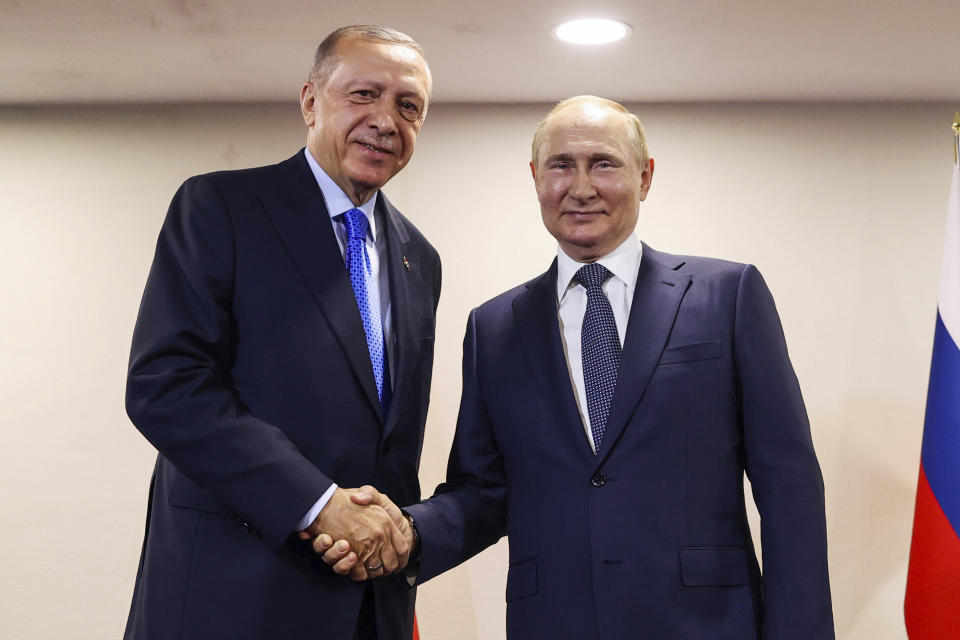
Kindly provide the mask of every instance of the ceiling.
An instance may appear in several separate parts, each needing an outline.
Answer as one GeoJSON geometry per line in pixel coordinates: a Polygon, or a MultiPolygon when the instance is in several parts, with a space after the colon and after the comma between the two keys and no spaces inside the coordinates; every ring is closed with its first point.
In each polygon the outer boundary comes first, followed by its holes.
{"type": "Polygon", "coordinates": [[[566,0],[489,0],[485,2],[352,0],[338,2],[291,0],[0,0],[0,103],[294,101],[317,42],[329,31],[344,24],[373,23],[393,26],[412,35],[425,48],[435,81],[434,102],[512,102],[553,101],[573,94],[592,93],[624,101],[832,100],[909,101],[960,100],[960,0],[702,0],[698,1],[602,0],[591,4],[566,0]],[[621,18],[633,25],[633,35],[623,42],[586,49],[560,43],[550,34],[551,27],[565,19],[589,15],[621,18]]]}

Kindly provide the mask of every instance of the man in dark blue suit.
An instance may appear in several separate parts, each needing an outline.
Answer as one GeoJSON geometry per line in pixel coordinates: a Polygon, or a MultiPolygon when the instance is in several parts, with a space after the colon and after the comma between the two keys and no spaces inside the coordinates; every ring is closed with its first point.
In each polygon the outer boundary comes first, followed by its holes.
{"type": "Polygon", "coordinates": [[[436,251],[378,190],[409,161],[427,109],[432,82],[421,48],[404,33],[361,25],[334,31],[319,47],[311,74],[301,89],[301,108],[308,129],[307,147],[278,165],[192,177],[178,191],[163,224],[133,337],[126,401],[129,417],[159,452],[151,485],[146,534],[125,638],[293,638],[410,640],[415,592],[393,572],[407,563],[409,523],[392,504],[359,506],[348,499],[360,485],[375,485],[404,503],[419,500],[418,467],[432,371],[434,320],[440,289],[440,262],[436,251]],[[313,552],[309,542],[322,531],[350,541],[359,562],[359,577],[379,579],[359,585],[334,574],[313,552]]]}
{"type": "MultiPolygon", "coordinates": [[[[545,226],[559,243],[558,256],[546,273],[481,305],[470,314],[464,344],[462,401],[446,481],[429,500],[406,508],[420,534],[417,582],[428,581],[508,534],[510,565],[506,588],[508,637],[514,640],[718,639],[825,640],[834,637],[828,575],[823,485],[800,392],[771,295],[755,267],[712,259],[668,255],[639,242],[634,233],[639,207],[650,186],[654,168],[639,120],[618,103],[584,95],[559,104],[535,133],[531,166],[545,226]],[[744,474],[749,476],[761,518],[762,575],[755,554],[744,503],[744,474]]],[[[328,549],[324,556],[342,573],[350,564],[328,549]]]]}

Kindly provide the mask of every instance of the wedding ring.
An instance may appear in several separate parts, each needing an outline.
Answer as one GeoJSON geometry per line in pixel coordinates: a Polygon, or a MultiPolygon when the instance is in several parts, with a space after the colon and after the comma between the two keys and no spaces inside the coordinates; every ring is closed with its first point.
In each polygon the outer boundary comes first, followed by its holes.
{"type": "Polygon", "coordinates": [[[382,568],[383,564],[382,562],[379,563],[373,566],[366,566],[367,571],[376,571],[382,568]]]}

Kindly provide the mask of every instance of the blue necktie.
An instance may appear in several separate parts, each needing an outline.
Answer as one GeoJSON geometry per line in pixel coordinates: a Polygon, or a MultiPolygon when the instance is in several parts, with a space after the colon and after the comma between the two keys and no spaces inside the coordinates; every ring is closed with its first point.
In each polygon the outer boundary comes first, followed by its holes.
{"type": "Polygon", "coordinates": [[[587,303],[581,330],[581,353],[588,412],[595,450],[599,454],[617,379],[621,358],[621,348],[612,307],[602,288],[603,284],[611,274],[606,268],[596,262],[582,266],[573,278],[586,289],[587,303]]]}
{"type": "Polygon", "coordinates": [[[361,210],[353,208],[343,214],[347,227],[348,238],[345,253],[345,261],[362,320],[379,399],[383,406],[384,398],[385,350],[379,296],[373,295],[372,280],[372,268],[366,246],[368,223],[367,217],[361,210]]]}

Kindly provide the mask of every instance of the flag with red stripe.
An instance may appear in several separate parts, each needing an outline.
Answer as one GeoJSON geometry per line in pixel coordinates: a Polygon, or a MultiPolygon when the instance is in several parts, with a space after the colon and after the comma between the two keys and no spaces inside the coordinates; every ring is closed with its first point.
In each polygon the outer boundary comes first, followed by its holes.
{"type": "Polygon", "coordinates": [[[955,165],[949,201],[939,299],[924,425],[920,467],[904,609],[907,632],[911,640],[960,638],[960,170],[955,165]]]}

